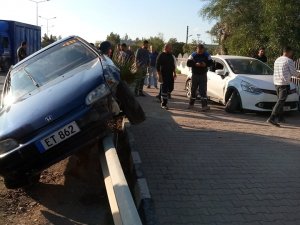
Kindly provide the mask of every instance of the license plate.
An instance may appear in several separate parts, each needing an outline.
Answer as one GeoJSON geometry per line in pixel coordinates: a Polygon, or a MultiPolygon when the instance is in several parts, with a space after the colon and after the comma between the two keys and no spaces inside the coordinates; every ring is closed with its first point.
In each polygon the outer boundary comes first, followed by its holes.
{"type": "Polygon", "coordinates": [[[291,109],[291,107],[289,106],[284,106],[284,111],[290,111],[291,109]]]}
{"type": "Polygon", "coordinates": [[[80,132],[80,128],[78,126],[75,121],[71,123],[54,132],[48,136],[44,138],[39,142],[38,146],[41,152],[43,152],[55,146],[71,137],[79,132],[80,132]]]}

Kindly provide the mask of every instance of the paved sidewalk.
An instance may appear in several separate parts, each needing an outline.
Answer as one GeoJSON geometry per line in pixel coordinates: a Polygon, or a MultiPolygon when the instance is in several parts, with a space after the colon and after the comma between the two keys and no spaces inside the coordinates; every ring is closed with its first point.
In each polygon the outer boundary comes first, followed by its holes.
{"type": "Polygon", "coordinates": [[[252,114],[226,114],[221,106],[213,104],[211,112],[204,113],[186,110],[187,106],[187,100],[184,95],[184,76],[179,76],[171,102],[169,112],[161,109],[153,96],[158,92],[154,89],[145,89],[150,96],[138,98],[147,114],[147,119],[143,124],[129,127],[133,133],[143,162],[143,166],[155,204],[157,214],[160,224],[167,225],[183,224],[188,225],[208,224],[253,225],[300,225],[300,117],[299,113],[290,114],[287,119],[290,123],[281,128],[272,127],[265,123],[267,116],[252,114]]]}

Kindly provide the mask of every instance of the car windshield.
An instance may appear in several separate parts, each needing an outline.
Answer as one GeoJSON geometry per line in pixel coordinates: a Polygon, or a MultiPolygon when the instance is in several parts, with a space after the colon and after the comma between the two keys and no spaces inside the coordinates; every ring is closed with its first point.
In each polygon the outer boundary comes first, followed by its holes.
{"type": "Polygon", "coordinates": [[[62,75],[78,67],[91,61],[97,57],[95,53],[78,40],[73,39],[54,46],[51,48],[35,56],[11,71],[9,78],[6,85],[6,92],[7,98],[16,100],[25,95],[53,80],[62,75]]]}
{"type": "Polygon", "coordinates": [[[259,75],[273,75],[273,72],[271,68],[262,62],[256,59],[226,59],[227,62],[232,70],[235,74],[240,74],[259,75]]]}

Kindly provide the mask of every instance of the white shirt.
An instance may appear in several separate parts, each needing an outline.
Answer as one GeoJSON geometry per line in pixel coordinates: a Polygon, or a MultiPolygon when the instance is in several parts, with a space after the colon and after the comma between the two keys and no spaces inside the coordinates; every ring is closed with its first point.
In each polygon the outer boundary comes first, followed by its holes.
{"type": "Polygon", "coordinates": [[[291,77],[293,76],[297,76],[298,74],[298,73],[295,67],[293,60],[285,56],[278,57],[274,64],[274,78],[273,76],[274,84],[277,85],[289,85],[291,81],[291,77]]]}

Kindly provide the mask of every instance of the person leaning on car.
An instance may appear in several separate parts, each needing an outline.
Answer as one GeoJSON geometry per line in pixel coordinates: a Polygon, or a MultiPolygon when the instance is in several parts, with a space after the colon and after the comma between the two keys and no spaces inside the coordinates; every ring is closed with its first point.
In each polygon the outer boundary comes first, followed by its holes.
{"type": "Polygon", "coordinates": [[[199,88],[200,97],[201,97],[202,110],[205,111],[210,109],[208,105],[207,94],[207,75],[208,69],[212,64],[212,60],[210,54],[206,52],[205,48],[203,44],[199,44],[197,47],[197,51],[191,54],[187,62],[187,66],[192,68],[192,79],[191,96],[189,104],[189,109],[193,108],[197,95],[197,89],[199,88]]]}
{"type": "Polygon", "coordinates": [[[285,103],[290,91],[290,87],[291,77],[294,76],[300,77],[295,67],[295,65],[292,59],[293,55],[293,51],[291,47],[285,47],[283,50],[283,54],[281,57],[277,58],[274,64],[274,75],[273,79],[277,94],[278,98],[277,102],[273,109],[272,113],[267,122],[275,126],[281,126],[277,123],[284,122],[285,122],[283,116],[283,110],[285,103]],[[278,119],[278,122],[275,120],[278,119]]]}

